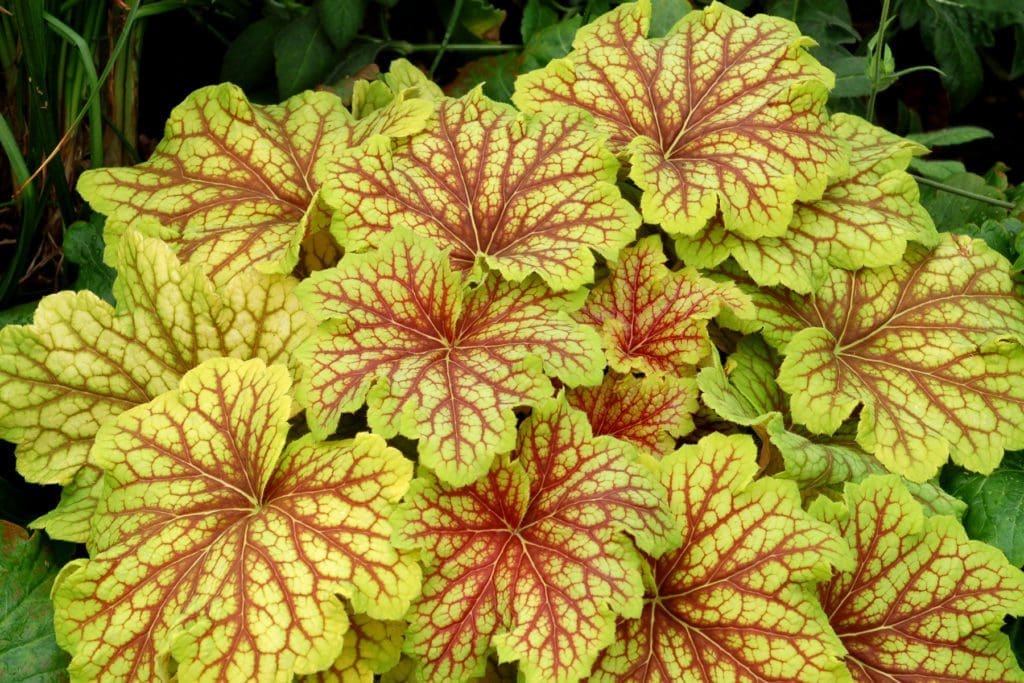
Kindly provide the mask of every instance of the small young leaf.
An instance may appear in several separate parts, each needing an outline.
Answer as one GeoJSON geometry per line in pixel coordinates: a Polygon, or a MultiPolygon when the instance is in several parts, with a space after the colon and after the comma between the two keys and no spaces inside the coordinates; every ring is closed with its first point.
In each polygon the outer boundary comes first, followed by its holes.
{"type": "Polygon", "coordinates": [[[949,468],[942,476],[944,488],[967,504],[967,511],[963,523],[970,537],[990,544],[1002,550],[1012,565],[1019,567],[1024,566],[1024,452],[1008,453],[999,467],[989,475],[981,475],[958,468],[949,468]]]}
{"type": "Polygon", "coordinates": [[[515,454],[497,459],[484,479],[458,490],[429,478],[417,480],[395,518],[396,540],[400,547],[419,550],[428,567],[422,597],[413,608],[407,650],[418,657],[424,680],[463,681],[483,674],[488,646],[495,646],[502,661],[519,660],[520,674],[528,682],[568,682],[587,675],[600,650],[611,642],[617,615],[638,615],[642,593],[639,556],[622,532],[628,532],[642,549],[657,556],[678,545],[679,537],[664,502],[664,491],[643,465],[634,461],[631,449],[607,437],[593,437],[585,417],[560,399],[542,402],[521,426],[515,454]]]}
{"type": "Polygon", "coordinates": [[[79,221],[72,224],[66,229],[62,246],[63,253],[66,259],[78,266],[78,273],[74,285],[75,291],[89,290],[109,303],[114,304],[112,287],[117,273],[103,261],[104,248],[102,216],[94,214],[90,221],[79,221]]]}
{"type": "Polygon", "coordinates": [[[406,625],[405,621],[381,621],[362,614],[349,614],[349,627],[344,636],[344,645],[341,653],[329,669],[310,675],[299,678],[297,683],[374,683],[375,675],[384,673],[394,668],[399,662],[406,625]]]}

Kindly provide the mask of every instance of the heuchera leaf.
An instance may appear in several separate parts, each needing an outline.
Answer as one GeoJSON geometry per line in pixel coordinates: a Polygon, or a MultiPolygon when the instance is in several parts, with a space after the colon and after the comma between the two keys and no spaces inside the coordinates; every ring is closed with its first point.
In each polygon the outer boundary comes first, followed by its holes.
{"type": "Polygon", "coordinates": [[[703,278],[693,269],[674,272],[667,268],[659,236],[651,236],[641,240],[636,246],[623,250],[609,277],[595,286],[576,318],[600,331],[610,367],[619,372],[639,371],[651,375],[686,375],[711,350],[706,328],[707,321],[717,315],[724,304],[742,316],[752,317],[750,300],[729,283],[719,283],[703,278]]]}
{"type": "MultiPolygon", "coordinates": [[[[62,292],[42,299],[31,326],[8,326],[0,330],[0,436],[17,444],[17,468],[29,482],[68,484],[87,462],[87,454],[100,427],[112,417],[177,386],[180,376],[206,359],[221,356],[262,359],[267,362],[294,363],[293,352],[312,332],[313,324],[294,295],[295,281],[284,275],[245,274],[218,288],[194,266],[182,266],[167,246],[132,231],[120,241],[115,292],[121,309],[117,310],[89,292],[62,292]]],[[[83,528],[77,523],[73,538],[84,541],[83,528]]],[[[97,480],[93,477],[77,486],[79,492],[97,480]]]]}
{"type": "Polygon", "coordinates": [[[749,18],[719,3],[684,16],[663,39],[646,39],[652,11],[648,0],[617,7],[577,32],[572,53],[518,79],[513,101],[526,112],[573,107],[587,111],[632,164],[630,176],[644,193],[641,205],[645,222],[658,223],[671,234],[695,234],[720,209],[726,229],[754,238],[782,234],[791,220],[794,201],[816,199],[845,165],[840,145],[828,129],[824,105],[833,76],[803,49],[814,42],[800,35],[795,23],[767,15],[749,18]]]}
{"type": "Polygon", "coordinates": [[[1017,295],[1005,260],[978,240],[946,234],[932,252],[912,244],[900,265],[852,272],[833,270],[824,285],[811,297],[799,296],[777,288],[753,293],[766,338],[785,354],[778,383],[790,396],[793,419],[817,433],[832,433],[862,403],[856,442],[891,470],[917,482],[932,478],[948,457],[970,469],[988,473],[998,464],[1004,450],[1024,447],[1024,353],[1019,340],[1024,339],[1024,309],[1017,295]]]}
{"type": "Polygon", "coordinates": [[[554,289],[571,290],[593,280],[593,250],[610,259],[632,239],[640,220],[632,206],[622,198],[615,184],[618,164],[582,113],[562,112],[525,119],[508,106],[489,101],[478,90],[458,100],[446,99],[440,104],[437,117],[422,134],[396,144],[386,138],[377,138],[363,154],[343,156],[325,166],[324,199],[337,210],[333,234],[348,249],[358,251],[377,244],[394,226],[403,226],[447,249],[456,269],[477,271],[482,262],[508,279],[521,280],[536,272],[554,289]]]}
{"type": "Polygon", "coordinates": [[[0,680],[11,682],[57,683],[66,679],[65,672],[69,657],[56,645],[53,633],[53,612],[49,599],[50,589],[60,567],[69,554],[50,543],[39,533],[29,536],[22,528],[9,522],[0,520],[0,680]]]}
{"type": "Polygon", "coordinates": [[[860,485],[847,485],[843,504],[818,498],[810,513],[836,527],[857,554],[856,569],[840,571],[832,580],[819,586],[819,597],[832,626],[848,651],[846,662],[856,681],[904,680],[1023,681],[1024,674],[1016,663],[1007,637],[998,631],[1006,614],[1024,614],[1024,574],[1009,565],[1001,552],[978,541],[969,541],[962,527],[951,516],[926,517],[895,476],[870,478],[860,485]]]}
{"type": "Polygon", "coordinates": [[[174,247],[183,261],[197,264],[221,283],[255,267],[268,272],[290,272],[298,259],[298,245],[307,230],[308,213],[320,183],[315,171],[318,160],[338,154],[376,135],[409,135],[423,128],[433,106],[427,101],[398,93],[392,105],[364,119],[356,120],[333,93],[305,91],[276,106],[251,105],[237,86],[226,84],[198,89],[172,112],[164,137],[148,161],[131,168],[102,168],[83,173],[77,189],[96,211],[107,215],[106,244],[114,248],[126,228],[134,227],[164,239],[174,247]]]}
{"type": "Polygon", "coordinates": [[[803,512],[795,485],[768,478],[753,481],[758,470],[755,444],[749,436],[710,434],[696,445],[686,446],[661,461],[662,479],[684,540],[681,548],[649,561],[650,571],[645,575],[647,591],[641,618],[620,620],[615,641],[599,661],[594,681],[763,681],[832,680],[842,669],[843,649],[805,585],[828,578],[831,566],[853,569],[849,550],[835,531],[803,512]]]}
{"type": "Polygon", "coordinates": [[[399,662],[406,622],[397,620],[385,621],[377,620],[362,614],[349,615],[349,627],[344,636],[344,645],[341,653],[329,669],[301,678],[299,683],[374,683],[374,674],[381,674],[394,668],[399,662]]]}
{"type": "Polygon", "coordinates": [[[832,266],[852,270],[865,266],[873,267],[893,265],[902,258],[908,239],[932,248],[939,240],[932,219],[920,204],[917,183],[905,170],[914,155],[927,152],[926,148],[894,135],[855,116],[836,114],[832,120],[835,135],[851,145],[850,168],[830,185],[821,199],[797,204],[787,231],[782,236],[749,239],[738,233],[727,231],[719,219],[695,237],[681,237],[676,242],[677,254],[689,265],[701,268],[714,267],[731,255],[755,282],[764,286],[782,285],[802,293],[810,293],[823,281],[832,266]]]}
{"type": "Polygon", "coordinates": [[[465,488],[454,488],[429,478],[417,479],[395,519],[398,547],[420,550],[427,567],[422,598],[413,608],[406,650],[418,657],[425,680],[460,681],[483,674],[488,646],[495,646],[501,661],[518,660],[525,681],[574,681],[588,674],[598,652],[612,641],[616,615],[638,615],[642,593],[639,556],[622,532],[627,530],[643,550],[658,555],[678,544],[660,487],[643,464],[633,461],[632,449],[608,437],[593,437],[585,416],[559,399],[543,402],[521,426],[515,455],[499,457],[484,478],[465,488]]]}
{"type": "Polygon", "coordinates": [[[75,560],[60,573],[54,591],[58,642],[74,655],[69,670],[74,680],[163,680],[176,670],[179,680],[290,680],[293,674],[311,673],[331,666],[342,649],[348,619],[338,594],[350,600],[354,611],[382,619],[401,618],[419,587],[419,566],[392,548],[388,518],[412,477],[412,464],[374,435],[360,434],[353,441],[317,442],[308,436],[285,446],[291,407],[288,372],[281,366],[225,358],[209,360],[184,376],[178,389],[122,414],[99,433],[92,458],[105,472],[104,494],[93,521],[89,560],[75,560]]]}
{"type": "Polygon", "coordinates": [[[467,288],[460,273],[453,272],[447,256],[430,242],[401,229],[385,237],[378,252],[345,255],[339,267],[315,273],[300,285],[300,295],[313,315],[328,321],[303,352],[308,370],[300,394],[314,433],[322,437],[334,431],[340,415],[368,404],[368,421],[373,431],[389,438],[397,434],[419,439],[420,462],[433,469],[443,481],[458,485],[469,483],[486,473],[495,454],[510,451],[515,443],[515,407],[534,404],[554,393],[548,374],[570,386],[600,383],[604,362],[596,333],[571,321],[568,312],[579,307],[584,291],[554,295],[536,278],[514,284],[489,276],[476,288],[467,288]]]}
{"type": "Polygon", "coordinates": [[[692,377],[641,377],[609,373],[599,387],[580,387],[567,392],[567,399],[570,405],[586,413],[595,435],[608,435],[635,445],[650,454],[662,455],[672,451],[675,446],[675,438],[689,433],[693,428],[692,415],[698,408],[696,383],[692,377]]]}

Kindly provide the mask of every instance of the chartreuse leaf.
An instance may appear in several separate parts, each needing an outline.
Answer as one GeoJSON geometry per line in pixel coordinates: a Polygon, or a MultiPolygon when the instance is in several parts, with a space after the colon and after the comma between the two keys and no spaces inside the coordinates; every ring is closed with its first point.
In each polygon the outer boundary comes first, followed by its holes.
{"type": "Polygon", "coordinates": [[[30,681],[41,683],[64,681],[68,657],[56,644],[53,634],[53,611],[49,599],[52,583],[62,563],[68,559],[68,553],[55,546],[37,533],[30,537],[22,528],[9,522],[0,520],[0,680],[7,682],[30,681]]]}
{"type": "Polygon", "coordinates": [[[581,387],[567,391],[567,399],[570,405],[586,413],[595,435],[608,435],[633,444],[650,454],[662,455],[672,451],[675,446],[675,438],[689,433],[694,427],[692,415],[698,408],[696,383],[693,377],[664,376],[639,378],[632,375],[619,375],[610,372],[599,387],[581,387]]]}
{"type": "Polygon", "coordinates": [[[611,259],[632,239],[641,219],[615,186],[618,163],[583,115],[577,112],[562,112],[525,119],[508,106],[490,101],[477,90],[463,98],[441,102],[437,118],[423,133],[397,144],[386,138],[376,139],[363,154],[343,156],[326,165],[323,196],[336,210],[334,236],[349,249],[357,251],[376,245],[394,226],[403,226],[447,249],[456,269],[477,271],[481,262],[517,282],[536,272],[555,290],[573,290],[593,280],[593,250],[611,259]]]}
{"type": "Polygon", "coordinates": [[[808,584],[828,579],[831,567],[853,568],[849,550],[834,529],[811,518],[801,509],[799,493],[794,485],[769,478],[753,481],[758,471],[755,445],[749,436],[715,434],[703,438],[697,445],[685,446],[661,461],[661,478],[683,539],[683,546],[647,563],[645,605],[639,618],[620,619],[615,640],[599,661],[594,681],[790,681],[835,680],[842,672],[843,647],[829,627],[826,617],[807,589],[808,584]]]}
{"type": "Polygon", "coordinates": [[[291,404],[288,371],[282,366],[266,367],[263,362],[221,358],[208,361],[185,375],[178,389],[124,413],[100,430],[92,458],[105,472],[104,494],[93,521],[89,560],[75,560],[60,573],[53,592],[58,642],[74,655],[69,670],[73,680],[158,680],[176,671],[178,680],[290,680],[293,674],[311,673],[329,667],[341,653],[348,622],[339,594],[350,600],[354,611],[379,619],[400,619],[419,587],[418,565],[391,547],[388,517],[410,482],[413,465],[376,435],[360,434],[353,441],[317,442],[308,436],[286,445],[291,404]]]}
{"type": "Polygon", "coordinates": [[[52,536],[84,542],[99,476],[82,470],[98,429],[114,416],[177,386],[180,376],[207,358],[228,356],[294,364],[293,351],[312,333],[313,320],[304,313],[294,293],[295,281],[288,276],[247,273],[218,288],[194,266],[182,266],[167,246],[132,231],[120,241],[115,292],[121,307],[119,311],[89,292],[62,292],[42,299],[32,325],[4,327],[0,332],[0,436],[17,444],[17,470],[31,482],[68,484],[61,508],[41,522],[52,536]]]}
{"type": "Polygon", "coordinates": [[[932,478],[951,454],[954,461],[972,470],[989,473],[1000,461],[1004,448],[1024,447],[1024,353],[1019,340],[1024,339],[1024,309],[1012,282],[1007,261],[978,240],[945,234],[934,251],[911,245],[901,263],[891,267],[850,272],[835,269],[812,297],[799,296],[778,288],[753,292],[766,338],[785,354],[778,384],[791,395],[792,417],[815,433],[830,434],[862,403],[856,442],[892,471],[917,482],[932,478]]]}
{"type": "MultiPolygon", "coordinates": [[[[762,441],[762,447],[770,449],[764,461],[777,478],[796,481],[805,499],[810,500],[820,494],[838,497],[845,482],[858,482],[870,475],[886,473],[884,466],[860,447],[845,425],[836,433],[829,436],[811,436],[792,423],[788,400],[775,381],[780,362],[778,355],[755,334],[743,338],[723,366],[716,363],[701,370],[697,379],[703,402],[723,418],[738,424],[752,426],[762,441]]],[[[961,515],[966,507],[961,501],[945,492],[934,479],[923,483],[903,482],[929,514],[961,515]]]]}
{"type": "Polygon", "coordinates": [[[643,592],[638,555],[623,532],[628,531],[642,550],[657,556],[678,545],[679,537],[663,500],[664,491],[644,465],[635,461],[630,448],[608,437],[593,437],[585,416],[560,399],[544,401],[521,426],[515,455],[498,457],[485,477],[467,487],[455,488],[428,477],[416,481],[396,516],[396,542],[401,548],[418,549],[427,565],[423,594],[412,610],[407,651],[419,658],[420,672],[425,680],[461,681],[483,674],[488,647],[494,645],[502,661],[517,660],[525,681],[575,681],[588,674],[599,651],[612,641],[616,616],[638,616],[643,592]]]}
{"type": "Polygon", "coordinates": [[[843,503],[819,498],[809,511],[819,519],[835,526],[853,549],[857,559],[855,570],[841,569],[829,582],[819,585],[819,597],[830,622],[848,652],[846,662],[856,681],[901,680],[1024,681],[1024,674],[1017,664],[1006,636],[999,632],[1006,614],[1024,614],[1024,574],[1010,565],[999,551],[983,543],[969,540],[957,521],[947,516],[927,517],[895,476],[873,477],[860,484],[847,485],[843,503]]]}
{"type": "Polygon", "coordinates": [[[681,237],[676,242],[677,254],[691,266],[709,269],[731,255],[755,282],[763,286],[782,285],[802,293],[810,293],[819,285],[832,267],[848,269],[893,265],[901,259],[909,240],[931,247],[938,243],[938,235],[930,217],[920,203],[917,184],[905,169],[914,155],[926,152],[926,148],[894,135],[855,116],[836,114],[832,120],[835,135],[851,144],[850,168],[827,188],[823,197],[814,201],[797,204],[788,230],[781,236],[750,239],[729,230],[717,219],[696,237],[681,237]]]}
{"type": "Polygon", "coordinates": [[[828,128],[824,104],[834,77],[803,49],[814,43],[787,20],[762,15],[750,19],[720,3],[685,15],[662,39],[646,39],[652,14],[649,0],[617,7],[577,32],[570,55],[517,79],[513,102],[526,112],[573,107],[590,113],[616,149],[631,160],[630,176],[644,193],[641,205],[645,221],[659,224],[671,234],[695,234],[720,209],[726,229],[752,238],[783,234],[791,220],[794,201],[820,198],[829,178],[837,176],[845,164],[839,144],[828,128]]]}
{"type": "Polygon", "coordinates": [[[380,621],[363,614],[349,615],[349,627],[344,636],[344,645],[341,653],[329,669],[301,678],[299,683],[373,683],[375,674],[384,673],[392,669],[399,663],[406,624],[401,620],[380,621]]]}
{"type": "Polygon", "coordinates": [[[423,127],[433,107],[428,101],[399,94],[389,106],[359,121],[343,107],[339,98],[328,92],[303,92],[276,106],[251,105],[238,86],[226,84],[198,89],[172,112],[164,137],[149,160],[132,168],[100,168],[83,173],[77,189],[96,211],[107,215],[106,240],[108,249],[115,247],[126,227],[136,227],[171,243],[183,261],[198,264],[217,281],[224,282],[254,267],[269,272],[289,272],[298,260],[298,245],[307,229],[308,217],[320,180],[314,172],[319,159],[333,156],[360,144],[372,135],[410,135],[423,127]]]}
{"type": "Polygon", "coordinates": [[[610,367],[619,372],[639,371],[651,375],[669,374],[684,375],[710,351],[707,329],[707,321],[717,315],[724,304],[745,318],[753,316],[749,299],[729,283],[719,283],[702,277],[693,269],[672,272],[667,268],[659,237],[651,236],[641,240],[636,246],[623,250],[609,277],[594,287],[576,319],[600,331],[610,367]]]}
{"type": "Polygon", "coordinates": [[[532,405],[552,394],[551,375],[569,386],[600,383],[604,362],[596,333],[572,321],[568,314],[580,306],[584,291],[553,295],[536,277],[519,284],[488,277],[476,288],[468,288],[460,274],[453,271],[447,255],[430,242],[401,229],[383,238],[379,251],[363,254],[347,253],[337,268],[316,272],[298,288],[309,311],[326,322],[304,351],[306,370],[300,396],[314,433],[323,437],[335,430],[340,416],[368,404],[368,423],[375,432],[389,438],[397,434],[418,439],[420,460],[448,484],[465,485],[486,473],[495,454],[510,451],[515,443],[516,406],[532,405]]]}

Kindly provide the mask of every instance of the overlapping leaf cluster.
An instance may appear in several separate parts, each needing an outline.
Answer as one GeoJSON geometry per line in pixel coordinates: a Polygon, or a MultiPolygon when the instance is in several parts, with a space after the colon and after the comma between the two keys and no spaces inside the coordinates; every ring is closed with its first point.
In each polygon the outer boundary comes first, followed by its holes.
{"type": "MultiPolygon", "coordinates": [[[[470,680],[513,661],[526,681],[810,680],[891,679],[1024,680],[1000,626],[1005,615],[1024,613],[1024,578],[997,549],[968,538],[956,518],[964,508],[933,480],[946,459],[985,473],[1024,441],[1024,308],[1005,260],[979,241],[936,234],[905,168],[922,149],[857,118],[824,111],[831,75],[809,56],[794,24],[713,4],[649,39],[650,2],[622,5],[579,31],[570,54],[516,80],[515,109],[474,92],[451,99],[401,61],[379,81],[356,85],[351,112],[329,93],[304,93],[279,106],[253,106],[231,85],[198,91],[176,110],[154,158],[136,168],[91,170],[79,190],[107,219],[108,258],[118,271],[116,309],[88,294],[47,298],[32,325],[0,330],[0,435],[18,443],[18,466],[28,479],[66,485],[62,506],[35,524],[87,546],[89,557],[65,564],[53,586],[56,632],[74,680],[470,680]]],[[[15,552],[0,570],[25,573],[15,552]]]]}

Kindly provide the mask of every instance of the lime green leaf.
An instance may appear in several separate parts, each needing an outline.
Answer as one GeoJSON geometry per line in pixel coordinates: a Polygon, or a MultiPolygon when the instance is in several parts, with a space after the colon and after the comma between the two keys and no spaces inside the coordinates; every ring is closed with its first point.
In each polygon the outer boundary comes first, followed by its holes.
{"type": "Polygon", "coordinates": [[[567,399],[570,405],[586,413],[595,435],[608,435],[635,445],[650,454],[661,455],[672,451],[675,446],[675,438],[689,433],[693,428],[692,414],[698,410],[696,385],[693,378],[668,376],[638,378],[631,375],[618,375],[610,372],[599,387],[581,387],[567,392],[567,399]]]}
{"type": "Polygon", "coordinates": [[[0,680],[7,682],[31,681],[35,683],[48,683],[66,680],[67,655],[58,647],[53,635],[53,610],[49,599],[50,589],[60,567],[69,558],[69,553],[46,541],[42,535],[37,533],[29,537],[22,528],[0,519],[0,680]]]}
{"type": "Polygon", "coordinates": [[[939,238],[929,215],[920,204],[917,184],[905,170],[913,155],[925,152],[925,148],[898,137],[857,117],[837,113],[832,122],[836,135],[851,144],[850,168],[838,180],[830,185],[822,198],[811,202],[797,204],[787,232],[783,236],[748,239],[737,233],[727,231],[719,219],[695,238],[681,237],[676,242],[677,254],[690,265],[703,268],[714,267],[731,254],[758,284],[768,286],[780,284],[803,293],[810,293],[821,283],[832,266],[847,269],[892,265],[901,259],[909,240],[933,247],[939,238]]]}
{"type": "Polygon", "coordinates": [[[811,514],[835,526],[853,549],[857,559],[855,570],[843,569],[827,583],[819,585],[819,597],[833,627],[848,652],[846,662],[856,681],[897,680],[1024,681],[1024,672],[1017,666],[1007,637],[998,631],[1006,614],[1024,614],[1024,574],[1009,565],[1001,552],[980,542],[968,540],[961,525],[949,516],[927,517],[895,477],[872,477],[862,484],[847,486],[843,504],[819,498],[811,508],[811,514]]]}
{"type": "Polygon", "coordinates": [[[830,567],[853,568],[848,548],[834,530],[803,513],[795,486],[769,478],[753,481],[758,471],[755,445],[749,436],[712,434],[693,446],[686,446],[661,461],[662,479],[684,540],[682,547],[649,562],[650,570],[645,574],[647,591],[641,618],[620,620],[615,641],[600,659],[594,681],[801,681],[834,680],[842,671],[843,648],[805,585],[829,578],[830,567]]]}
{"type": "Polygon", "coordinates": [[[478,272],[481,262],[517,282],[536,272],[554,289],[573,290],[593,280],[593,250],[610,259],[633,238],[640,218],[615,187],[617,163],[580,113],[556,113],[527,120],[517,116],[512,108],[489,101],[477,91],[461,99],[442,101],[437,119],[422,133],[393,147],[391,140],[379,140],[362,154],[345,156],[326,166],[323,197],[336,211],[335,236],[347,249],[359,251],[376,245],[394,226],[403,226],[451,251],[450,256],[457,269],[478,272]]]}
{"type": "Polygon", "coordinates": [[[381,621],[361,614],[349,615],[349,627],[345,634],[343,650],[331,667],[324,671],[301,678],[300,683],[374,683],[374,674],[384,673],[394,668],[399,662],[406,623],[402,621],[381,621]]]}
{"type": "Polygon", "coordinates": [[[283,680],[329,667],[341,652],[348,619],[338,594],[350,600],[354,611],[380,619],[400,619],[419,587],[418,565],[392,548],[387,517],[408,487],[413,465],[378,437],[362,433],[353,440],[319,443],[307,436],[285,446],[291,405],[288,372],[281,366],[223,358],[210,360],[185,375],[178,389],[120,415],[99,433],[92,458],[105,472],[104,494],[93,521],[89,560],[75,560],[62,571],[53,590],[58,642],[74,655],[69,671],[75,681],[165,679],[175,669],[179,680],[283,680]]]}
{"type": "MultiPolygon", "coordinates": [[[[122,309],[118,311],[89,292],[62,292],[43,299],[30,326],[8,326],[0,330],[0,436],[17,444],[17,468],[28,481],[68,484],[87,462],[87,455],[98,429],[114,416],[177,386],[180,376],[207,358],[226,356],[295,364],[294,351],[312,332],[313,322],[302,310],[294,292],[296,282],[288,276],[247,273],[218,289],[194,266],[182,266],[167,246],[132,232],[120,241],[116,293],[122,309]]],[[[47,522],[46,528],[55,536],[83,541],[85,513],[79,510],[69,522],[76,531],[70,534],[47,522]]],[[[84,489],[92,489],[92,483],[76,484],[74,496],[79,503],[84,489]]]]}
{"type": "Polygon", "coordinates": [[[91,528],[91,518],[96,509],[102,491],[103,483],[102,471],[91,465],[85,465],[79,469],[71,480],[63,486],[59,503],[56,508],[32,521],[28,527],[43,530],[52,538],[83,543],[88,540],[91,528]]]}
{"type": "Polygon", "coordinates": [[[423,595],[412,611],[407,650],[419,658],[424,680],[462,681],[483,674],[488,647],[494,645],[502,661],[518,660],[525,681],[575,681],[588,674],[598,652],[612,641],[616,615],[638,615],[642,593],[639,557],[622,532],[629,532],[644,551],[658,555],[679,544],[660,487],[643,464],[635,462],[630,448],[608,437],[593,437],[584,415],[570,408],[561,398],[541,403],[521,426],[515,455],[497,459],[486,477],[465,488],[454,488],[429,478],[417,480],[395,518],[396,542],[403,548],[418,549],[426,563],[423,595]]]}
{"type": "Polygon", "coordinates": [[[830,434],[862,404],[856,442],[891,470],[915,482],[931,479],[948,457],[974,471],[992,472],[1005,450],[1024,447],[1024,352],[1018,340],[1024,339],[1024,307],[1019,300],[1005,260],[978,240],[947,234],[932,252],[912,245],[901,263],[891,267],[850,272],[834,270],[816,294],[806,298],[778,288],[753,293],[766,338],[786,355],[779,376],[779,385],[791,395],[792,417],[815,433],[830,434]]]}
{"type": "Polygon", "coordinates": [[[646,222],[659,224],[671,234],[694,234],[720,209],[726,229],[752,238],[782,234],[791,220],[794,201],[819,198],[828,180],[844,169],[840,145],[828,130],[824,105],[833,76],[804,51],[813,41],[801,36],[795,24],[776,17],[760,16],[751,19],[716,2],[703,11],[687,13],[663,39],[646,39],[652,11],[649,0],[618,7],[577,32],[572,53],[518,79],[513,101],[526,112],[571,107],[586,110],[632,164],[630,176],[644,192],[641,208],[646,222]]]}
{"type": "Polygon", "coordinates": [[[775,381],[779,363],[778,355],[757,336],[746,336],[739,343],[735,352],[729,355],[724,366],[716,362],[700,371],[697,380],[703,402],[722,418],[743,426],[763,425],[780,415],[788,413],[788,400],[775,381]]]}
{"type": "Polygon", "coordinates": [[[715,282],[701,277],[695,270],[669,271],[659,237],[651,236],[641,240],[636,246],[623,250],[609,277],[594,287],[577,319],[600,331],[611,369],[621,372],[639,371],[651,375],[669,374],[686,375],[696,363],[706,356],[711,348],[706,329],[708,320],[716,316],[724,304],[745,317],[751,317],[750,300],[731,284],[715,282]]]}
{"type": "Polygon", "coordinates": [[[962,523],[970,537],[988,543],[1002,550],[1013,566],[1024,566],[1024,452],[1007,453],[1000,467],[986,477],[957,468],[951,468],[942,475],[943,486],[953,495],[963,500],[968,507],[962,523]]]}
{"type": "Polygon", "coordinates": [[[571,321],[569,312],[579,307],[584,292],[553,294],[533,277],[523,283],[509,283],[490,276],[476,288],[468,288],[459,274],[452,271],[448,256],[428,241],[399,229],[382,240],[380,251],[367,254],[346,254],[338,268],[317,272],[300,285],[300,295],[313,315],[328,321],[306,349],[307,372],[300,394],[314,433],[324,437],[334,430],[342,413],[353,412],[367,402],[369,426],[387,439],[397,434],[418,439],[420,460],[447,483],[468,484],[486,473],[495,454],[512,450],[515,437],[515,407],[534,404],[552,394],[551,375],[570,386],[600,383],[604,363],[596,333],[571,321]]]}
{"type": "Polygon", "coordinates": [[[103,168],[85,172],[77,188],[96,211],[107,215],[108,262],[126,227],[136,227],[171,243],[183,261],[198,264],[221,283],[253,268],[275,272],[289,272],[295,264],[319,179],[314,172],[318,160],[354,147],[374,134],[407,135],[421,129],[432,108],[427,101],[400,96],[380,113],[357,121],[332,93],[307,91],[277,106],[251,105],[238,87],[226,84],[197,90],[172,112],[164,137],[149,160],[132,168],[103,168]]]}

